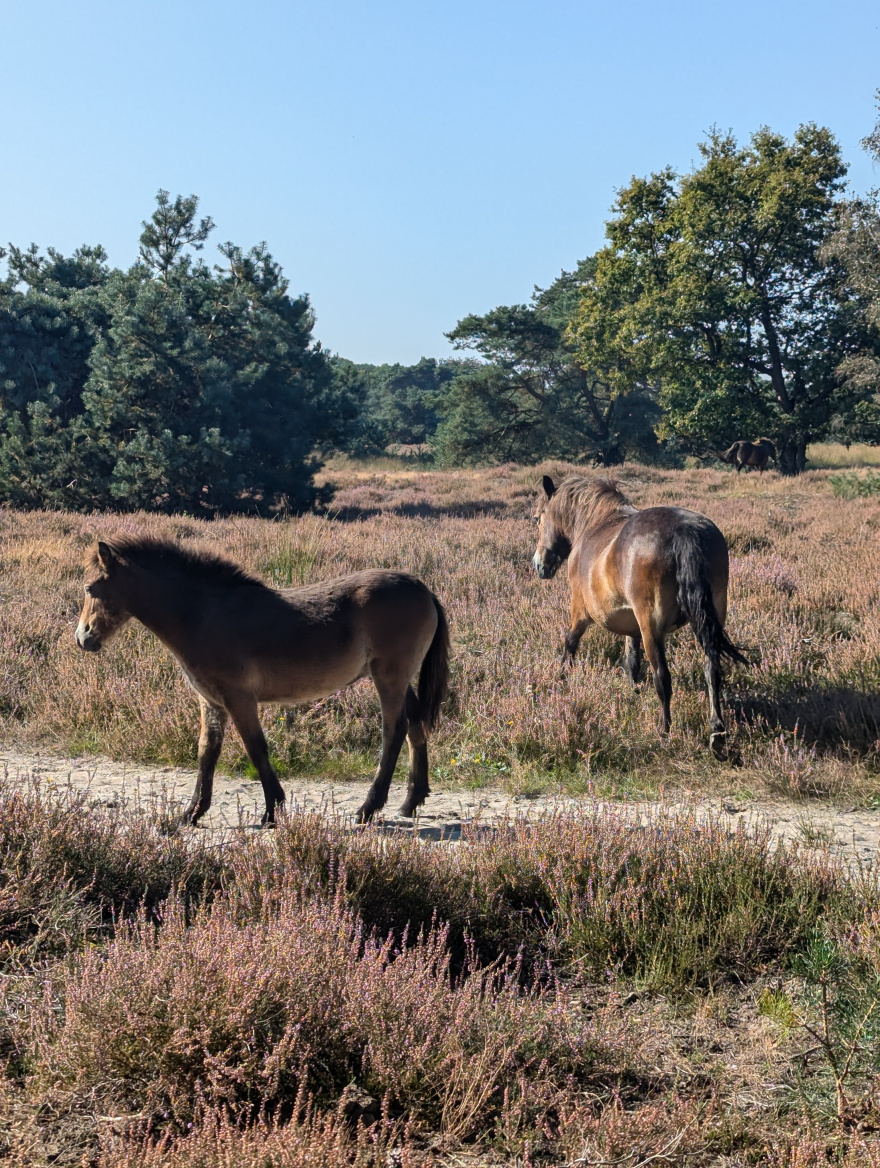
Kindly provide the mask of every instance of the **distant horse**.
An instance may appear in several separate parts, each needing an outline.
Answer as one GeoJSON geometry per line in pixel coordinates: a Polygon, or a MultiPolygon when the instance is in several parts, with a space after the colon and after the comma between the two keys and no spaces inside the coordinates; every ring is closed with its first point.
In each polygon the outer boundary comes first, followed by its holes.
{"type": "Polygon", "coordinates": [[[743,440],[735,442],[726,452],[716,452],[717,457],[723,462],[737,466],[737,474],[744,467],[756,467],[761,474],[765,469],[769,458],[777,459],[777,454],[775,446],[771,440],[766,438],[761,438],[755,443],[743,440]]]}
{"type": "Polygon", "coordinates": [[[670,730],[671,681],[663,642],[669,634],[689,621],[706,655],[705,675],[709,694],[710,747],[719,758],[725,753],[726,732],[720,709],[723,657],[749,664],[724,631],[727,604],[728,550],[722,533],[706,516],[677,507],[634,508],[613,481],[600,477],[570,477],[557,488],[546,474],[537,508],[538,542],[532,563],[541,579],[552,578],[566,559],[571,590],[571,624],[564,642],[563,660],[572,663],[585,630],[594,622],[627,639],[624,670],[634,684],[639,680],[642,646],[650,664],[661,705],[660,732],[665,736],[670,730]]]}
{"type": "Polygon", "coordinates": [[[86,560],[85,600],[75,635],[79,648],[96,653],[132,617],[142,622],[172,652],[197,693],[201,711],[197,785],[181,822],[193,824],[210,808],[214,774],[228,719],[232,720],[259,775],[265,799],[264,824],[272,824],[285,795],[272,766],[258,715],[258,702],[296,704],[323,698],[369,675],[381,698],[382,750],[377,774],[357,817],[363,823],[384,806],[404,737],[409,741],[410,760],[408,792],[400,813],[410,816],[429,794],[427,739],[437,720],[448,681],[449,634],[443,607],[430,590],[414,576],[392,571],[371,570],[303,587],[274,590],[221,557],[146,537],[98,543],[86,560]],[[419,673],[417,695],[410,683],[417,669],[419,673]]]}

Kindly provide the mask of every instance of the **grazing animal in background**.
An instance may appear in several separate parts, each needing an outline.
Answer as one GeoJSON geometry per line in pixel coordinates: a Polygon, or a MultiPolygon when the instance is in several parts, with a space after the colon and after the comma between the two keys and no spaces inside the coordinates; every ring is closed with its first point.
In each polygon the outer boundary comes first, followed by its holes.
{"type": "Polygon", "coordinates": [[[425,584],[409,574],[384,570],[369,570],[307,586],[275,590],[228,561],[206,551],[187,550],[171,542],[146,538],[99,542],[86,559],[85,600],[75,635],[79,648],[97,653],[131,618],[141,621],[172,652],[198,695],[201,712],[197,785],[181,822],[194,825],[210,806],[214,773],[228,720],[232,721],[259,776],[265,797],[264,824],[272,824],[285,795],[270,761],[258,714],[259,702],[295,704],[321,699],[369,675],[378,690],[382,715],[382,751],[378,771],[357,819],[364,823],[384,806],[404,737],[409,741],[410,762],[407,796],[400,813],[410,816],[429,794],[427,739],[436,723],[448,681],[449,635],[443,606],[425,584]],[[419,670],[417,693],[409,683],[419,670]]]}
{"type": "Polygon", "coordinates": [[[761,474],[766,468],[769,458],[777,459],[777,452],[774,444],[769,438],[761,438],[754,443],[745,440],[737,441],[725,452],[715,452],[720,461],[737,466],[737,474],[744,467],[756,467],[761,474]]]}
{"type": "Polygon", "coordinates": [[[725,633],[729,561],[726,540],[713,522],[704,515],[677,507],[653,507],[639,510],[630,503],[614,481],[600,477],[569,477],[557,488],[545,474],[536,512],[538,542],[532,563],[541,579],[551,579],[567,559],[571,594],[571,623],[564,642],[563,660],[571,665],[584,632],[594,622],[626,639],[625,670],[634,685],[639,679],[642,649],[647,656],[661,704],[660,733],[666,736],[671,726],[671,680],[665,652],[665,637],[689,622],[706,656],[705,674],[709,696],[710,747],[719,758],[726,753],[726,731],[720,708],[723,657],[749,664],[725,633]]]}

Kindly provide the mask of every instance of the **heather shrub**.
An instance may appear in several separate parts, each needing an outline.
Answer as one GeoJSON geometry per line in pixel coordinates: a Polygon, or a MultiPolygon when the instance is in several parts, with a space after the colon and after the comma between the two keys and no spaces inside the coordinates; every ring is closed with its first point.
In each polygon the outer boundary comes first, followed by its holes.
{"type": "Polygon", "coordinates": [[[515,968],[469,969],[467,978],[451,982],[445,932],[434,928],[403,949],[364,930],[359,918],[337,900],[303,900],[291,889],[278,907],[243,925],[225,901],[205,910],[188,926],[180,903],[168,903],[160,930],[143,919],[117,936],[102,953],[88,951],[56,981],[57,1006],[50,1001],[32,1016],[23,1035],[32,1068],[31,1086],[70,1106],[85,1098],[184,1126],[204,1109],[223,1106],[231,1116],[259,1111],[288,1115],[305,1088],[331,1104],[353,1080],[392,1109],[462,1138],[486,1132],[502,1108],[517,1105],[532,1119],[544,1112],[570,1081],[583,1081],[608,1059],[613,1045],[618,1060],[624,1052],[620,1032],[584,1019],[561,989],[519,990],[515,968]]]}
{"type": "Polygon", "coordinates": [[[612,972],[665,991],[756,975],[769,967],[784,965],[807,942],[817,921],[828,913],[845,915],[851,891],[839,870],[817,863],[810,865],[769,842],[769,833],[731,832],[726,824],[698,822],[695,816],[660,812],[643,818],[596,809],[579,814],[560,814],[534,822],[514,821],[490,831],[466,830],[462,848],[428,850],[417,839],[386,837],[377,832],[350,834],[317,816],[298,816],[281,825],[265,849],[252,849],[234,858],[236,897],[247,915],[262,911],[292,882],[300,891],[344,895],[348,904],[382,933],[429,928],[436,913],[447,925],[456,969],[464,962],[466,936],[484,962],[522,950],[528,977],[547,960],[590,978],[612,972]]]}
{"type": "Polygon", "coordinates": [[[396,1125],[386,1121],[380,1129],[362,1127],[355,1131],[340,1117],[332,1113],[317,1114],[306,1104],[302,1114],[296,1114],[285,1124],[277,1125],[263,1121],[251,1126],[234,1125],[223,1110],[208,1115],[199,1127],[185,1138],[169,1135],[160,1139],[111,1136],[104,1138],[96,1168],[385,1168],[389,1163],[404,1168],[424,1168],[433,1159],[415,1150],[405,1132],[401,1133],[396,1125]]]}
{"type": "Polygon", "coordinates": [[[139,907],[152,911],[174,891],[188,904],[203,898],[219,885],[223,869],[222,855],[205,840],[163,835],[149,816],[115,808],[91,809],[84,794],[53,792],[36,782],[23,789],[4,779],[0,783],[0,961],[60,953],[109,928],[116,919],[133,914],[139,907]]]}

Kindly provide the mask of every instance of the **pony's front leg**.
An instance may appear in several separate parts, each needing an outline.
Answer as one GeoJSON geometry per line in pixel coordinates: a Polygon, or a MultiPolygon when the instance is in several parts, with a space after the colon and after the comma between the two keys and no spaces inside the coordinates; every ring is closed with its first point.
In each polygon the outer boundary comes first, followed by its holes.
{"type": "Polygon", "coordinates": [[[247,753],[257,771],[263,790],[265,802],[265,810],[261,822],[263,826],[274,826],[276,807],[283,807],[286,797],[283,789],[271,764],[266,739],[260,724],[257,704],[253,697],[243,695],[227,702],[227,708],[234,724],[241,737],[247,753]]]}
{"type": "Polygon", "coordinates": [[[222,747],[227,720],[227,713],[221,708],[213,705],[199,694],[200,714],[200,733],[198,753],[198,778],[191,800],[179,821],[181,825],[195,825],[211,806],[214,772],[222,747]]]}
{"type": "Polygon", "coordinates": [[[562,661],[563,669],[572,665],[578,650],[581,639],[592,622],[591,618],[587,613],[579,590],[572,579],[571,611],[570,627],[564,638],[562,654],[562,661]]]}

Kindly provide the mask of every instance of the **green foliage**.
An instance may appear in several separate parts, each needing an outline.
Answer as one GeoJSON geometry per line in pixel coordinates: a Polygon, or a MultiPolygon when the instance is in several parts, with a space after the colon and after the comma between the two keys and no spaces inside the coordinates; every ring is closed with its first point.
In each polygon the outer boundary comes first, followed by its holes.
{"type": "Polygon", "coordinates": [[[8,280],[0,286],[0,499],[16,505],[207,512],[243,510],[285,504],[298,508],[310,503],[317,452],[341,444],[361,409],[358,400],[335,385],[326,355],[312,339],[314,317],[307,297],[291,297],[280,267],[262,244],[247,252],[228,242],[219,249],[226,263],[212,268],[192,260],[214,226],[209,217],[196,221],[198,200],[158,194],[156,210],[141,234],[140,261],[127,271],[109,270],[101,248],[81,248],[71,257],[11,248],[8,280]]]}
{"type": "MultiPolygon", "coordinates": [[[[842,420],[837,428],[847,441],[880,444],[880,306],[880,190],[876,189],[864,196],[845,200],[838,208],[837,227],[825,250],[826,256],[841,263],[846,270],[864,326],[864,345],[841,361],[838,374],[860,399],[853,419],[842,420]]],[[[880,162],[880,119],[872,133],[861,142],[875,162],[880,162]]]]}
{"type": "Polygon", "coordinates": [[[596,279],[583,286],[574,331],[579,359],[587,368],[599,368],[614,386],[655,385],[664,412],[660,435],[682,435],[695,450],[727,445],[735,438],[768,434],[778,442],[780,471],[792,474],[804,469],[806,445],[853,416],[860,394],[838,380],[836,367],[854,349],[863,330],[839,265],[821,251],[835,224],[835,202],[845,171],[837,144],[829,131],[807,124],[789,141],[765,128],[754,134],[746,148],[716,131],[701,145],[702,165],[683,178],[668,170],[632,182],[619,193],[608,229],[609,244],[597,256],[596,279]]]}
{"type": "Polygon", "coordinates": [[[880,969],[875,937],[869,933],[861,947],[840,941],[824,922],[819,924],[792,964],[800,983],[791,991],[765,989],[758,1003],[760,1012],[776,1021],[788,1033],[802,1033],[808,1047],[793,1060],[797,1093],[811,1116],[828,1117],[848,1126],[869,1119],[876,1123],[875,1080],[880,1071],[880,969]]]}
{"type": "Polygon", "coordinates": [[[880,474],[869,472],[863,475],[852,472],[843,472],[829,477],[829,482],[835,496],[849,499],[880,494],[880,474]]]}
{"type": "Polygon", "coordinates": [[[444,422],[438,429],[435,443],[442,460],[448,463],[476,463],[495,460],[535,461],[543,457],[590,458],[605,466],[622,462],[627,454],[651,455],[657,445],[651,428],[658,415],[648,386],[612,382],[598,373],[595,366],[579,360],[567,332],[581,290],[594,280],[595,261],[587,258],[572,272],[565,272],[546,290],[536,289],[530,304],[499,307],[483,316],[468,315],[447,335],[457,348],[476,351],[483,360],[464,367],[449,387],[444,422]]]}
{"type": "Polygon", "coordinates": [[[349,393],[361,406],[360,420],[339,446],[357,457],[369,456],[402,447],[424,447],[432,441],[442,415],[450,383],[465,363],[423,357],[414,366],[390,365],[359,365],[335,356],[331,361],[337,393],[349,393]]]}

